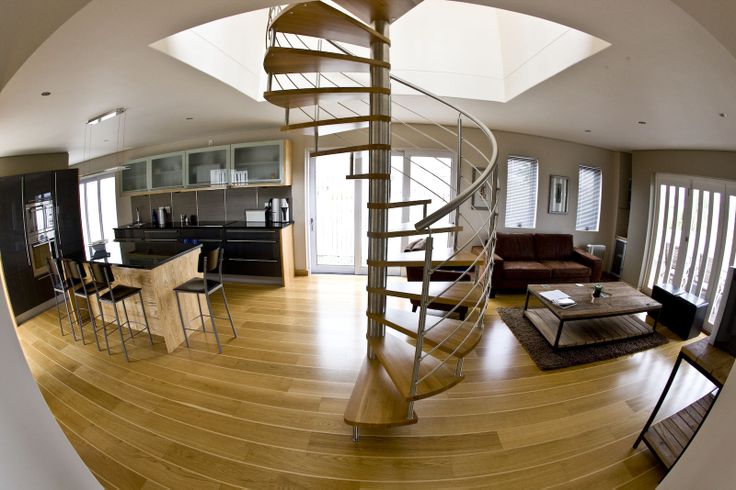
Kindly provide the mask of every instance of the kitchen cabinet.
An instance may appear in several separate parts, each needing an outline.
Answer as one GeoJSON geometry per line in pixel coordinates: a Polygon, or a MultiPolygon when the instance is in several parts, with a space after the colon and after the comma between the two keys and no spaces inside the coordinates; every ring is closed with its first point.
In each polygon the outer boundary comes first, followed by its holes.
{"type": "Polygon", "coordinates": [[[151,176],[150,185],[150,189],[155,189],[177,187],[183,187],[184,181],[184,152],[177,152],[168,154],[151,157],[150,162],[150,172],[151,176]]]}
{"type": "Polygon", "coordinates": [[[41,172],[39,173],[25,174],[23,177],[24,203],[35,201],[39,201],[50,198],[54,187],[54,172],[41,172]]]}
{"type": "Polygon", "coordinates": [[[236,144],[231,146],[231,185],[238,185],[245,184],[250,185],[291,185],[291,146],[289,140],[278,140],[274,141],[236,144]]]}
{"type": "Polygon", "coordinates": [[[56,209],[56,240],[59,256],[75,256],[82,253],[84,247],[80,208],[78,169],[70,169],[54,172],[54,198],[56,209]]]}
{"type": "Polygon", "coordinates": [[[192,150],[186,152],[186,174],[188,187],[199,187],[208,186],[225,185],[229,183],[230,152],[229,145],[192,150]]]}
{"type": "Polygon", "coordinates": [[[122,180],[121,184],[121,188],[123,192],[143,191],[149,188],[149,159],[143,159],[125,163],[125,168],[121,173],[122,180]]]}

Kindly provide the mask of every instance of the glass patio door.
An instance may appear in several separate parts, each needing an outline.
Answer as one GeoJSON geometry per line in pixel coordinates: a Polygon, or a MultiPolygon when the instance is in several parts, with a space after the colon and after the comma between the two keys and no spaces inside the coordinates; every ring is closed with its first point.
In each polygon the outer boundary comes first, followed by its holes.
{"type": "Polygon", "coordinates": [[[734,238],[736,223],[736,183],[711,179],[698,179],[681,176],[657,175],[656,182],[654,225],[650,232],[646,279],[643,289],[649,293],[654,284],[667,283],[677,286],[708,301],[709,305],[705,321],[706,330],[712,329],[720,304],[728,267],[736,264],[736,244],[734,238]]]}

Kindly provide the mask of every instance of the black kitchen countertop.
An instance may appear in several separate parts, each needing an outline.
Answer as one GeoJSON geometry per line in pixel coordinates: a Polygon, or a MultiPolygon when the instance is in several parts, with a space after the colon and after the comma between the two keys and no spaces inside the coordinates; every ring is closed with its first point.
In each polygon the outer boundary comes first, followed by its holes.
{"type": "Polygon", "coordinates": [[[117,227],[116,229],[127,230],[133,230],[137,229],[148,230],[185,229],[208,228],[229,228],[252,229],[272,229],[276,230],[288,227],[294,222],[246,222],[242,220],[238,221],[201,221],[196,224],[184,225],[178,222],[168,223],[163,227],[159,226],[155,226],[150,223],[144,223],[140,225],[132,224],[117,227]]]}
{"type": "Polygon", "coordinates": [[[104,251],[94,253],[86,247],[86,259],[95,262],[105,262],[117,266],[141,269],[153,269],[171,260],[201,247],[201,245],[188,244],[176,242],[107,242],[104,251]]]}

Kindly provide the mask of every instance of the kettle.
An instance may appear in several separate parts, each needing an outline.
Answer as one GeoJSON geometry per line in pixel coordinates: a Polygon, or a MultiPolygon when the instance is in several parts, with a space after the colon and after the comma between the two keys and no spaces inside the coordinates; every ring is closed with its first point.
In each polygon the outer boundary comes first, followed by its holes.
{"type": "Polygon", "coordinates": [[[170,207],[168,206],[157,207],[158,219],[158,225],[162,228],[167,226],[171,221],[170,207]]]}

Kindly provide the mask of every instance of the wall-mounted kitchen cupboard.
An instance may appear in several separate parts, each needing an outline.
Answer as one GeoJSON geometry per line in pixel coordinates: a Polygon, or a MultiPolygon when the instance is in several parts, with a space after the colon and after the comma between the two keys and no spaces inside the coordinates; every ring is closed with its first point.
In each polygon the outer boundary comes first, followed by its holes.
{"type": "Polygon", "coordinates": [[[128,193],[153,190],[218,187],[227,186],[241,187],[282,186],[291,185],[291,144],[289,140],[274,140],[276,141],[253,142],[202,148],[149,157],[128,162],[122,173],[122,191],[128,193]]]}
{"type": "Polygon", "coordinates": [[[227,185],[229,181],[230,155],[230,145],[221,146],[190,150],[185,153],[186,169],[186,179],[185,183],[187,187],[203,187],[227,185]]]}
{"type": "Polygon", "coordinates": [[[149,159],[140,159],[138,160],[130,161],[125,164],[125,168],[121,173],[121,188],[123,192],[129,192],[144,191],[149,189],[149,159]]]}
{"type": "Polygon", "coordinates": [[[235,144],[231,145],[232,175],[231,184],[236,185],[246,184],[251,185],[290,185],[290,178],[291,150],[288,140],[280,140],[264,142],[235,144]],[[284,157],[288,154],[288,158],[284,157]]]}
{"type": "Polygon", "coordinates": [[[154,156],[150,158],[150,172],[151,176],[150,185],[151,189],[158,189],[183,187],[184,183],[184,152],[176,152],[162,155],[154,156]]]}

